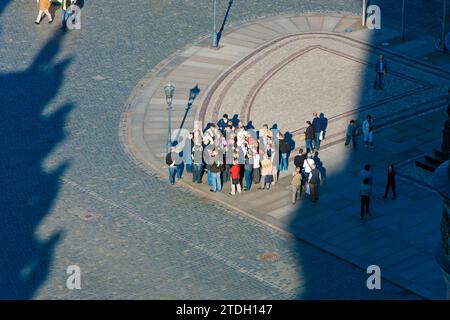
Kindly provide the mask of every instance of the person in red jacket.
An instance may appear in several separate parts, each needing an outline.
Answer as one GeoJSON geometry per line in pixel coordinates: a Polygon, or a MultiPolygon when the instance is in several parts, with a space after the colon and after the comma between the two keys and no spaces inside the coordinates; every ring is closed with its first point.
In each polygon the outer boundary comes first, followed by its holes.
{"type": "Polygon", "coordinates": [[[232,167],[230,168],[231,182],[231,195],[235,195],[237,189],[238,194],[239,193],[241,193],[240,176],[240,166],[236,160],[233,163],[232,167]]]}

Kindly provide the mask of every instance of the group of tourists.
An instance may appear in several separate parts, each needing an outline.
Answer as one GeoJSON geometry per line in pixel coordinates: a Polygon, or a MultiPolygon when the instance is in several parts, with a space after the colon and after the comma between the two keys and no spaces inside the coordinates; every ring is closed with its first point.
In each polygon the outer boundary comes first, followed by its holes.
{"type": "MultiPolygon", "coordinates": [[[[166,162],[169,172],[169,181],[173,185],[176,179],[182,179],[184,169],[192,174],[192,182],[201,184],[205,175],[211,192],[220,192],[225,184],[229,183],[229,194],[234,196],[255,186],[260,190],[268,190],[277,182],[280,172],[288,172],[289,157],[294,148],[294,144],[289,133],[282,133],[275,124],[271,128],[266,124],[256,131],[250,122],[246,125],[236,117],[230,119],[226,113],[216,124],[212,123],[208,124],[207,128],[196,128],[187,136],[184,142],[184,147],[180,147],[174,144],[166,156],[166,162]]],[[[324,170],[318,155],[321,143],[325,136],[328,123],[323,114],[319,116],[314,111],[312,121],[307,121],[304,134],[306,149],[300,148],[293,160],[294,168],[291,181],[292,195],[292,205],[308,195],[313,203],[317,203],[319,196],[319,186],[323,185],[325,179],[324,170]]],[[[371,167],[368,163],[360,173],[361,220],[370,212],[369,207],[373,184],[371,167]]],[[[373,148],[373,130],[372,115],[367,115],[361,127],[364,141],[367,148],[373,148]]],[[[355,119],[350,121],[346,133],[345,146],[348,147],[353,141],[353,147],[357,150],[356,139],[358,131],[355,119]]],[[[387,171],[387,180],[384,198],[385,200],[391,188],[393,195],[392,199],[396,199],[395,176],[395,169],[391,164],[387,171]]]]}
{"type": "Polygon", "coordinates": [[[50,12],[51,5],[56,5],[61,7],[62,13],[62,26],[65,27],[67,26],[67,21],[69,17],[70,13],[67,11],[72,4],[76,4],[77,0],[36,0],[38,4],[38,15],[35,22],[36,24],[40,24],[41,21],[44,14],[48,17],[48,23],[53,23],[53,18],[50,12]]]}
{"type": "MultiPolygon", "coordinates": [[[[166,162],[168,166],[170,183],[174,184],[176,179],[181,179],[184,169],[192,174],[193,183],[201,183],[205,174],[211,192],[220,192],[225,184],[230,183],[230,194],[235,195],[247,191],[256,186],[261,190],[270,190],[271,186],[277,183],[280,173],[288,171],[289,155],[295,147],[289,132],[283,134],[276,125],[270,127],[266,124],[256,131],[250,122],[246,125],[235,117],[231,119],[225,113],[218,122],[209,124],[206,128],[195,128],[186,140],[183,147],[172,146],[166,157],[166,162]]],[[[311,201],[317,201],[317,187],[319,176],[313,159],[314,155],[320,148],[320,143],[324,136],[327,123],[322,113],[320,117],[314,112],[312,121],[307,121],[307,126],[305,132],[306,150],[303,163],[299,164],[297,159],[296,163],[302,176],[302,187],[308,181],[307,192],[311,194],[311,201]]]]}

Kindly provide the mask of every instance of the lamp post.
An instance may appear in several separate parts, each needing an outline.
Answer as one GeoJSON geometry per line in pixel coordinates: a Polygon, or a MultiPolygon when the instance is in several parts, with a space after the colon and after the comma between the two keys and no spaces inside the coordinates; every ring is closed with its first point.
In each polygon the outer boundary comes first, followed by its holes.
{"type": "Polygon", "coordinates": [[[217,48],[218,46],[218,35],[216,31],[216,14],[217,0],[213,0],[213,16],[212,27],[213,29],[211,47],[213,48],[217,48]]]}
{"type": "Polygon", "coordinates": [[[362,17],[362,26],[366,26],[366,15],[367,15],[366,11],[367,9],[366,4],[366,0],[363,0],[363,4],[362,17]]]}
{"type": "Polygon", "coordinates": [[[402,0],[402,20],[401,25],[402,23],[401,38],[403,40],[405,40],[405,0],[402,0]]]}
{"type": "Polygon", "coordinates": [[[170,151],[171,143],[171,118],[172,104],[175,87],[169,82],[164,88],[166,98],[168,114],[168,130],[167,145],[166,149],[167,153],[170,151]]]}
{"type": "Polygon", "coordinates": [[[445,54],[446,53],[448,49],[447,50],[446,43],[446,33],[445,35],[446,27],[446,20],[447,4],[447,0],[443,0],[443,10],[442,27],[441,35],[443,42],[444,40],[444,46],[443,46],[445,54]]]}

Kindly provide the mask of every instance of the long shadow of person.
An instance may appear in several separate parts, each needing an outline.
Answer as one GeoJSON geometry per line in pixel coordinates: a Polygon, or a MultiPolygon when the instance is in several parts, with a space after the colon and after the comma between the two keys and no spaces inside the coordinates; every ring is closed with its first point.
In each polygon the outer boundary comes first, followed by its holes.
{"type": "Polygon", "coordinates": [[[288,160],[290,156],[290,155],[295,148],[296,144],[291,133],[288,131],[286,131],[284,135],[284,138],[287,143],[288,143],[289,147],[288,160]]]}
{"type": "Polygon", "coordinates": [[[324,181],[325,179],[326,181],[326,173],[327,175],[326,169],[323,165],[323,163],[319,157],[319,153],[317,150],[314,154],[314,155],[313,159],[317,169],[319,170],[321,175],[324,181]]]}
{"type": "Polygon", "coordinates": [[[58,231],[47,238],[36,237],[36,230],[52,208],[60,188],[60,178],[68,166],[66,161],[50,171],[43,168],[43,164],[47,156],[65,137],[64,124],[73,105],[67,104],[49,114],[44,114],[47,105],[55,97],[63,83],[65,70],[69,63],[69,58],[58,63],[54,61],[59,49],[64,33],[58,32],[45,45],[26,70],[0,74],[0,94],[2,101],[0,112],[0,189],[2,193],[0,200],[0,244],[0,299],[30,299],[46,279],[53,257],[53,252],[62,232],[58,231]]]}
{"type": "Polygon", "coordinates": [[[326,132],[328,125],[328,120],[324,115],[324,113],[320,113],[319,118],[321,122],[323,130],[323,139],[325,139],[326,132]]]}

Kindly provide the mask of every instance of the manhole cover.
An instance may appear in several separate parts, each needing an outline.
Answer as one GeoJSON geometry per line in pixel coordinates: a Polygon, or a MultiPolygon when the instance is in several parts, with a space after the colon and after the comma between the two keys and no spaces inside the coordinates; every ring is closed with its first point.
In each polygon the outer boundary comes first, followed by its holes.
{"type": "Polygon", "coordinates": [[[279,254],[276,252],[265,252],[260,255],[260,260],[266,262],[275,262],[279,260],[279,254]]]}
{"type": "Polygon", "coordinates": [[[89,211],[78,207],[75,207],[68,210],[68,212],[72,215],[79,218],[80,219],[86,221],[92,220],[95,216],[92,212],[89,211]]]}

